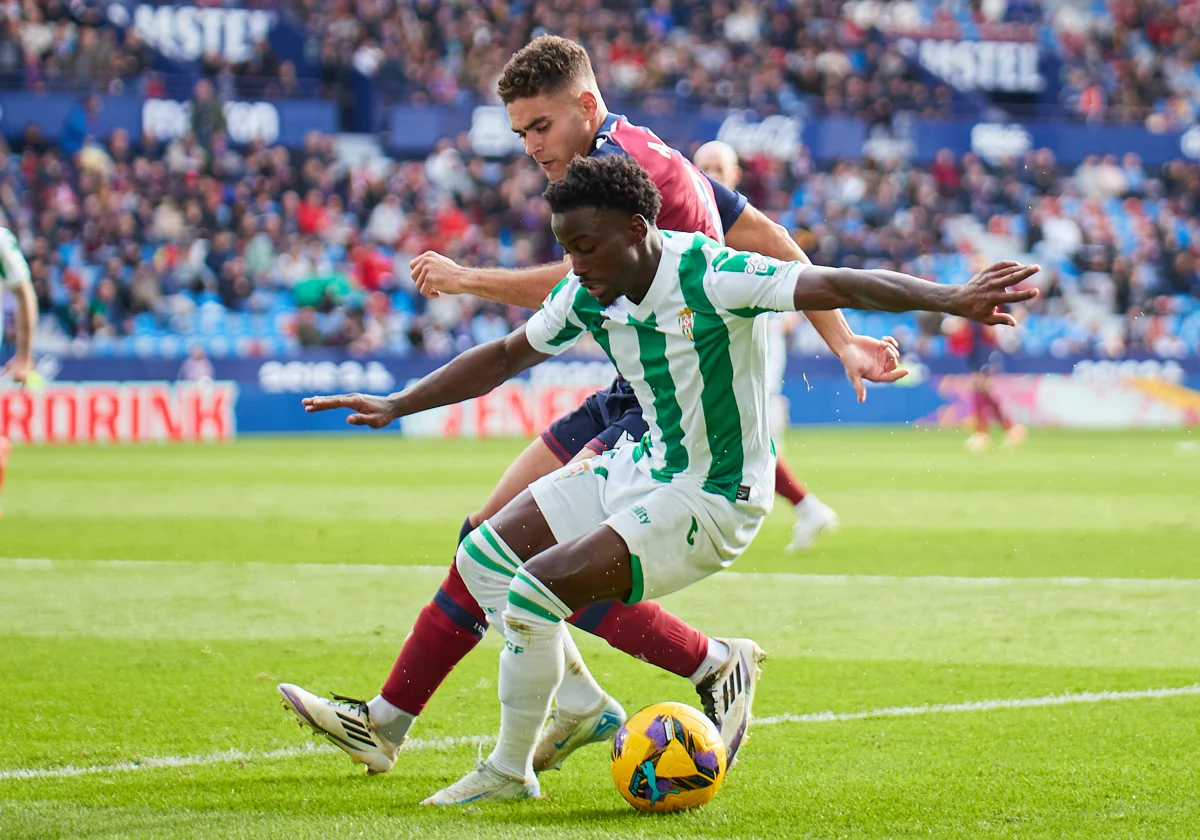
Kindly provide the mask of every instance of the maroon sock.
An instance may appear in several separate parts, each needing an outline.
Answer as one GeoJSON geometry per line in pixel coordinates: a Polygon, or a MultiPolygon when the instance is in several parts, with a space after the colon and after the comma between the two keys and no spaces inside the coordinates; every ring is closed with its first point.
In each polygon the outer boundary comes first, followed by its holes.
{"type": "Polygon", "coordinates": [[[995,419],[1006,430],[1011,429],[1012,425],[1011,421],[1004,412],[994,394],[989,390],[986,394],[986,400],[995,419]]]}
{"type": "Polygon", "coordinates": [[[976,390],[974,394],[974,410],[973,419],[975,432],[981,434],[986,434],[988,430],[987,405],[987,394],[982,390],[976,390]]]}
{"type": "Polygon", "coordinates": [[[469,592],[454,564],[432,601],[420,613],[380,693],[386,701],[417,717],[440,685],[453,669],[482,639],[487,629],[484,613],[469,592]]]}
{"type": "Polygon", "coordinates": [[[698,670],[708,654],[708,637],[665,610],[655,602],[641,602],[632,606],[610,601],[594,604],[577,612],[568,619],[574,625],[605,640],[613,647],[665,670],[687,678],[698,670]]]}
{"type": "Polygon", "coordinates": [[[789,501],[793,506],[801,501],[807,494],[807,489],[794,474],[782,458],[777,458],[775,473],[775,492],[789,501]]]}

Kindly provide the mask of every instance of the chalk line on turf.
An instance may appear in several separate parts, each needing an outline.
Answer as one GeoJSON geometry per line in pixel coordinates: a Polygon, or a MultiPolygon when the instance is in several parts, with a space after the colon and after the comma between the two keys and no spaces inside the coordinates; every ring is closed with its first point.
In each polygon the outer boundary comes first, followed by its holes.
{"type": "MultiPolygon", "coordinates": [[[[892,707],[849,713],[826,712],[803,714],[781,714],[754,719],[754,726],[769,726],[790,723],[823,723],[938,714],[1032,708],[1200,695],[1200,683],[1187,686],[1128,691],[1079,692],[1033,698],[996,699],[949,704],[892,707]]],[[[77,767],[72,765],[57,768],[0,770],[0,782],[14,780],[31,780],[211,765],[227,763],[284,759],[309,755],[320,751],[331,752],[334,747],[309,743],[301,746],[257,752],[234,749],[190,756],[172,756],[144,759],[113,764],[77,767]]],[[[410,740],[403,750],[447,750],[465,746],[487,746],[494,742],[494,736],[477,735],[471,736],[410,740]]]]}
{"type": "MultiPolygon", "coordinates": [[[[1200,578],[1163,578],[1052,576],[987,577],[932,575],[815,574],[783,572],[739,572],[732,569],[721,574],[744,582],[782,580],[808,580],[815,583],[836,584],[940,583],[983,588],[1007,585],[1036,585],[1116,587],[1200,587],[1200,578]]],[[[444,573],[449,565],[394,565],[338,563],[290,563],[156,560],[16,558],[0,557],[0,569],[29,570],[50,570],[62,566],[94,565],[107,568],[133,570],[156,566],[185,567],[288,568],[299,571],[328,571],[343,575],[347,573],[373,574],[444,573]]]]}

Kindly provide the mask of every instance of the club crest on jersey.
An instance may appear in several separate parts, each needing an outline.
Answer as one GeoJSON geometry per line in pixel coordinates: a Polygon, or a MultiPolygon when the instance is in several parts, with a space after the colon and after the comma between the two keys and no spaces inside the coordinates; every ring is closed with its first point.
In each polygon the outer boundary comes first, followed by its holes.
{"type": "Polygon", "coordinates": [[[686,307],[678,313],[680,328],[683,335],[688,341],[694,341],[693,333],[694,323],[694,312],[690,308],[686,307]]]}

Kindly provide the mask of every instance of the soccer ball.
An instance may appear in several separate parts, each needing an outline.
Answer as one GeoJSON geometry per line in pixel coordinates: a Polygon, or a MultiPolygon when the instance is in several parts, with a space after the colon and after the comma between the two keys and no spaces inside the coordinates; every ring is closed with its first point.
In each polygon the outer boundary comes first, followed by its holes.
{"type": "Polygon", "coordinates": [[[726,771],[726,748],[718,730],[711,721],[696,709],[680,703],[666,702],[651,705],[631,716],[615,735],[611,758],[611,773],[618,790],[633,807],[644,812],[663,813],[685,810],[701,806],[711,801],[721,787],[726,771]]]}

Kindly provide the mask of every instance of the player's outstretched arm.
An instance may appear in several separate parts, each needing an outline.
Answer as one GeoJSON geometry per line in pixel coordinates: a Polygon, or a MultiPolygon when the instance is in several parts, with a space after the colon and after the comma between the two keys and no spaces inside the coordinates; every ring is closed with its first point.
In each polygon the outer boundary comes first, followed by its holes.
{"type": "Polygon", "coordinates": [[[895,312],[917,310],[941,312],[960,316],[986,324],[1016,326],[1015,318],[998,311],[998,307],[1031,299],[1039,294],[1037,289],[1015,290],[1011,289],[1040,271],[1038,265],[1028,266],[1009,261],[994,263],[962,285],[942,285],[897,272],[812,266],[804,269],[797,279],[793,300],[797,309],[816,309],[851,308],[895,312]]]}
{"type": "Polygon", "coordinates": [[[425,297],[433,298],[441,293],[454,294],[472,294],[497,302],[536,310],[570,269],[569,261],[519,269],[481,268],[467,268],[436,252],[427,251],[410,262],[413,279],[419,290],[425,297]]]}
{"type": "MultiPolygon", "coordinates": [[[[895,340],[889,337],[882,339],[854,334],[840,310],[825,311],[809,309],[804,313],[817,332],[844,365],[859,402],[866,401],[866,389],[864,381],[893,382],[905,375],[905,371],[897,371],[899,355],[895,340]]],[[[771,220],[751,205],[747,205],[727,234],[726,240],[729,247],[758,253],[781,260],[811,264],[810,260],[784,227],[771,220]]]]}
{"type": "Polygon", "coordinates": [[[486,394],[515,375],[550,357],[535,350],[530,344],[522,326],[506,337],[472,348],[404,390],[385,397],[356,394],[308,397],[302,401],[308,413],[347,408],[353,412],[347,419],[348,424],[382,428],[399,418],[437,407],[454,404],[486,394]]]}
{"type": "MultiPolygon", "coordinates": [[[[809,258],[783,226],[773,221],[752,205],[747,205],[726,234],[726,245],[736,250],[753,252],[784,261],[793,261],[811,265],[809,258]]],[[[833,352],[840,358],[855,335],[840,311],[811,310],[805,312],[806,317],[833,352]]]]}

